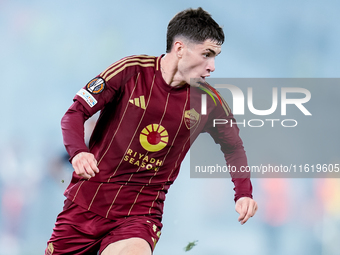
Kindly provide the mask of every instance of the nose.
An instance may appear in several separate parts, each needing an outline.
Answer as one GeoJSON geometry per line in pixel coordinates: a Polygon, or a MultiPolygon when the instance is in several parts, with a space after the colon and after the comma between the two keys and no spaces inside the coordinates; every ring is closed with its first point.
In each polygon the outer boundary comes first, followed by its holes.
{"type": "Polygon", "coordinates": [[[207,67],[207,70],[210,74],[210,72],[214,72],[215,68],[215,60],[216,59],[213,58],[209,59],[207,67]]]}

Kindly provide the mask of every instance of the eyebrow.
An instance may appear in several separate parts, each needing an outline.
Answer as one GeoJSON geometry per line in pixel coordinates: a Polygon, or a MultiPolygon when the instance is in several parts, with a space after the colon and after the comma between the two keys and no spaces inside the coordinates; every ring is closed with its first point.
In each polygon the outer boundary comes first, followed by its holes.
{"type": "Polygon", "coordinates": [[[209,48],[205,49],[205,51],[209,51],[210,52],[216,56],[218,56],[221,52],[221,51],[217,54],[215,51],[209,48]]]}

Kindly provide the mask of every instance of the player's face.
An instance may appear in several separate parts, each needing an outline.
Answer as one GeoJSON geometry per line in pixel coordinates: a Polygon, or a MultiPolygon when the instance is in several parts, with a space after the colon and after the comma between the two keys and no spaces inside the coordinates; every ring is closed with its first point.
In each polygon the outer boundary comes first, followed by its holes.
{"type": "Polygon", "coordinates": [[[178,70],[181,74],[185,82],[190,84],[190,79],[192,78],[204,80],[211,75],[209,74],[215,70],[215,58],[221,51],[221,45],[219,45],[215,42],[209,39],[200,44],[190,43],[183,48],[183,52],[182,57],[178,65],[178,70]]]}

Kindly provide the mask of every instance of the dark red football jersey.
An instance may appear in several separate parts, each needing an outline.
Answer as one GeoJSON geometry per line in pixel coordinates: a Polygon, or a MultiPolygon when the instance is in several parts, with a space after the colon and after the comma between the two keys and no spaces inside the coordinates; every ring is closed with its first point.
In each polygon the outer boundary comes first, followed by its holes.
{"type": "MultiPolygon", "coordinates": [[[[209,96],[207,103],[207,115],[200,115],[202,90],[186,85],[178,88],[169,86],[163,79],[160,69],[160,57],[141,55],[123,58],[109,67],[78,92],[74,99],[74,103],[62,119],[62,125],[64,141],[67,150],[72,158],[79,152],[86,151],[93,153],[98,162],[99,174],[89,180],[82,179],[74,173],[71,183],[65,192],[66,197],[79,205],[104,217],[112,219],[133,215],[143,215],[150,214],[161,218],[165,196],[170,186],[177,177],[181,163],[195,138],[202,132],[208,132],[220,146],[229,165],[238,167],[247,165],[247,160],[237,126],[218,125],[216,128],[212,127],[212,118],[227,119],[233,118],[225,102],[216,105],[209,96]],[[98,111],[102,111],[90,140],[89,149],[84,142],[84,121],[98,111]]],[[[252,187],[248,174],[241,178],[232,178],[235,185],[235,199],[244,196],[252,197],[252,187]]]]}

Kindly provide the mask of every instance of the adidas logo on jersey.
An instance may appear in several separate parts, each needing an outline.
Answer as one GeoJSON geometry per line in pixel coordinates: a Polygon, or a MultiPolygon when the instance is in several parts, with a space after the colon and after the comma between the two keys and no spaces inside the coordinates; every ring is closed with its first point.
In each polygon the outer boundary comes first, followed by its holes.
{"type": "Polygon", "coordinates": [[[143,95],[142,96],[132,99],[131,99],[128,101],[136,106],[141,108],[145,110],[146,109],[145,104],[145,99],[143,95]]]}

